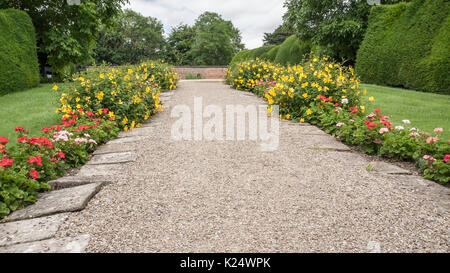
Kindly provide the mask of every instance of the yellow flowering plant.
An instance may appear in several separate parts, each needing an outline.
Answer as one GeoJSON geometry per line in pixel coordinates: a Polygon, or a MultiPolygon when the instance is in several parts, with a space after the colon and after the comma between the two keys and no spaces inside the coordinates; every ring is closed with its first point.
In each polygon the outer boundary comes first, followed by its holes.
{"type": "Polygon", "coordinates": [[[139,126],[152,115],[163,108],[159,97],[162,86],[167,86],[169,90],[176,88],[176,73],[167,71],[167,76],[161,77],[152,73],[159,73],[155,66],[150,63],[143,63],[136,66],[126,66],[115,68],[103,67],[97,67],[87,71],[75,75],[72,82],[68,83],[61,92],[61,96],[60,100],[61,106],[56,110],[64,115],[68,115],[72,112],[77,112],[82,109],[81,113],[91,112],[99,116],[107,109],[110,120],[117,120],[119,128],[127,131],[139,126]]]}
{"type": "Polygon", "coordinates": [[[280,106],[280,113],[282,117],[297,120],[304,118],[310,120],[314,114],[324,106],[323,102],[331,102],[337,106],[344,108],[357,107],[362,110],[363,106],[360,105],[362,93],[359,88],[359,82],[351,68],[347,68],[337,63],[330,61],[326,58],[320,59],[313,57],[310,61],[300,65],[284,67],[260,60],[254,60],[236,64],[229,68],[227,72],[227,82],[235,88],[250,91],[266,98],[269,105],[275,104],[280,106]]]}

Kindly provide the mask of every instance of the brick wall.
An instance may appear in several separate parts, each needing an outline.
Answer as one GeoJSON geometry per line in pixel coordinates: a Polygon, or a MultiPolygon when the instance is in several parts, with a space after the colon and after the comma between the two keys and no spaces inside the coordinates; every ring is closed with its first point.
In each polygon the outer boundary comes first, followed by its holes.
{"type": "Polygon", "coordinates": [[[177,72],[180,79],[184,79],[186,74],[190,72],[201,75],[203,79],[221,79],[225,78],[227,67],[202,67],[198,66],[194,67],[187,66],[183,66],[181,67],[175,67],[175,71],[177,72]]]}

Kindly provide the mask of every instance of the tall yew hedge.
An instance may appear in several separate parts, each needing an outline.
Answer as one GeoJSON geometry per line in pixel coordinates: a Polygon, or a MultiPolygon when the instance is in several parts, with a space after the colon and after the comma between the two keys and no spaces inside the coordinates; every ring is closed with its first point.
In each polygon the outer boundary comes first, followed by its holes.
{"type": "Polygon", "coordinates": [[[363,82],[384,85],[397,86],[430,92],[450,94],[450,21],[449,12],[450,2],[443,0],[413,0],[413,2],[373,7],[369,19],[369,26],[357,55],[356,70],[363,82]]]}
{"type": "Polygon", "coordinates": [[[5,10],[0,10],[0,95],[2,95],[16,91],[36,86],[38,85],[40,80],[38,59],[37,56],[35,30],[33,25],[31,19],[26,12],[13,9],[7,9],[5,10]]]}

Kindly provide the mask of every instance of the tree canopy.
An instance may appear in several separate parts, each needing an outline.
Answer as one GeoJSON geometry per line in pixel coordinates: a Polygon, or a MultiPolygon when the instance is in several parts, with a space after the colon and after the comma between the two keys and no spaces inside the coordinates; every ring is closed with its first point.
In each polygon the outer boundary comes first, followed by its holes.
{"type": "Polygon", "coordinates": [[[283,43],[286,39],[295,33],[295,32],[292,27],[291,27],[286,24],[282,24],[275,29],[274,32],[270,33],[264,33],[264,37],[263,39],[264,45],[279,45],[283,43]]]}
{"type": "Polygon", "coordinates": [[[79,5],[70,5],[65,1],[43,0],[10,0],[0,2],[0,8],[13,8],[26,11],[31,17],[36,30],[38,53],[41,65],[45,65],[47,63],[52,66],[55,71],[62,72],[67,65],[85,63],[91,59],[92,53],[95,46],[97,37],[102,25],[107,26],[111,26],[114,22],[114,17],[122,12],[120,7],[129,0],[82,0],[79,5]]]}
{"type": "Polygon", "coordinates": [[[244,46],[241,41],[240,31],[234,27],[231,21],[224,20],[219,14],[211,12],[206,12],[199,16],[195,23],[194,28],[196,33],[192,47],[188,53],[191,57],[194,65],[227,65],[231,60],[234,55],[244,48],[244,46]]]}
{"type": "Polygon", "coordinates": [[[192,64],[192,57],[188,54],[192,47],[196,34],[194,27],[189,26],[184,24],[181,24],[176,27],[173,27],[170,34],[167,39],[166,58],[168,62],[178,65],[187,65],[192,64]]]}
{"type": "Polygon", "coordinates": [[[95,60],[98,62],[106,62],[110,64],[117,65],[128,63],[135,64],[146,59],[157,59],[161,57],[165,49],[166,43],[163,34],[163,24],[155,18],[151,17],[146,17],[132,10],[125,10],[123,14],[117,19],[117,27],[111,30],[104,28],[101,30],[95,51],[95,60]]]}

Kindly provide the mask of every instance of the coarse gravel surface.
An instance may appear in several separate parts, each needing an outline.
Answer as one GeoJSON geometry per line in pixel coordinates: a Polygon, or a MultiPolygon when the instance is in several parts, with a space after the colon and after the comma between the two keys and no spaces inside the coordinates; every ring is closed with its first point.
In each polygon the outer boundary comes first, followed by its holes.
{"type": "Polygon", "coordinates": [[[203,97],[203,106],[214,104],[218,106],[264,104],[263,100],[249,93],[233,90],[221,82],[183,81],[173,93],[164,110],[145,125],[150,135],[120,145],[127,145],[137,153],[137,161],[123,164],[119,174],[111,177],[112,184],[104,186],[83,211],[71,214],[58,232],[58,237],[74,236],[89,234],[91,239],[87,252],[378,252],[449,252],[450,210],[450,190],[435,183],[414,175],[388,175],[369,173],[366,169],[368,158],[356,152],[310,149],[320,141],[328,142],[327,137],[312,133],[316,128],[285,121],[280,121],[280,145],[276,151],[262,153],[259,141],[175,141],[171,139],[171,126],[177,119],[170,115],[173,106],[184,104],[193,108],[194,97],[203,97]]]}

